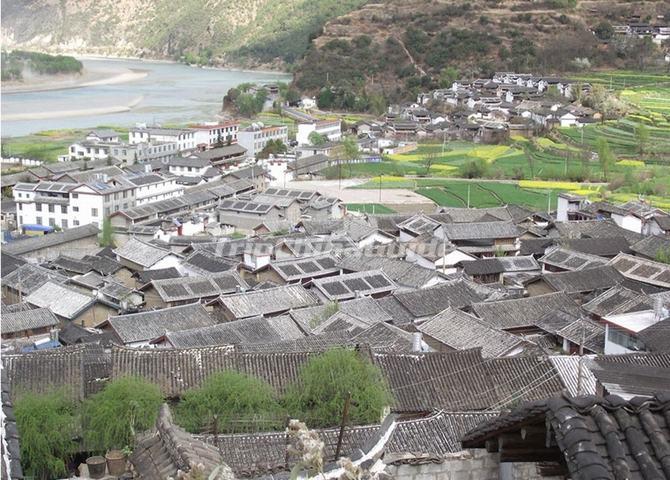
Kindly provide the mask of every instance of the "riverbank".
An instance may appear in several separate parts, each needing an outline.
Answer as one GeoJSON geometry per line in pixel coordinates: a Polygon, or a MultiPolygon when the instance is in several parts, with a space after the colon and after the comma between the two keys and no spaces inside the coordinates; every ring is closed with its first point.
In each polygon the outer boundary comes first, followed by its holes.
{"type": "Polygon", "coordinates": [[[34,76],[22,81],[3,82],[2,87],[2,94],[7,95],[22,93],[29,93],[49,91],[69,89],[103,85],[111,85],[136,81],[144,78],[149,74],[148,70],[136,69],[126,69],[126,68],[115,70],[89,68],[84,69],[81,74],[64,75],[34,76]]]}

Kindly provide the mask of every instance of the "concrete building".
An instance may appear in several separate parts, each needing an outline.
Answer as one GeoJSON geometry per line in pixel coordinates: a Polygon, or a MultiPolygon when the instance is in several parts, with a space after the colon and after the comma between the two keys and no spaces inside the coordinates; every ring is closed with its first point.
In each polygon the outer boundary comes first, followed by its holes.
{"type": "Polygon", "coordinates": [[[235,121],[222,122],[224,123],[208,122],[192,126],[191,127],[195,135],[195,146],[201,146],[210,147],[218,144],[233,143],[237,142],[238,138],[239,122],[235,121]]]}
{"type": "Polygon", "coordinates": [[[239,131],[237,140],[240,145],[247,149],[247,155],[256,157],[265,147],[270,140],[278,140],[286,144],[288,143],[288,126],[270,126],[266,127],[261,124],[253,124],[243,130],[239,131]]]}
{"type": "Polygon", "coordinates": [[[177,142],[179,151],[184,151],[196,148],[195,131],[190,129],[178,129],[155,127],[138,126],[129,130],[129,144],[177,142]]]}
{"type": "Polygon", "coordinates": [[[310,144],[309,137],[311,133],[315,132],[326,137],[331,141],[336,141],[340,139],[342,135],[341,128],[341,120],[325,120],[323,121],[315,121],[307,123],[300,123],[298,126],[298,132],[296,136],[296,139],[300,145],[306,145],[310,144]]]}

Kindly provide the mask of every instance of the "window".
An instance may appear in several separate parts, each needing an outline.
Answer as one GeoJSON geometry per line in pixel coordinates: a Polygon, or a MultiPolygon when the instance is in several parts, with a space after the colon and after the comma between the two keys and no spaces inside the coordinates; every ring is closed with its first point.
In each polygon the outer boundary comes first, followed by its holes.
{"type": "Polygon", "coordinates": [[[78,220],[74,219],[76,220],[73,220],[73,225],[75,226],[79,226],[79,224],[80,224],[78,220]]]}
{"type": "Polygon", "coordinates": [[[98,215],[98,209],[96,208],[92,208],[91,211],[91,216],[93,217],[97,217],[98,215]]]}
{"type": "Polygon", "coordinates": [[[17,205],[17,210],[20,211],[22,210],[22,205],[23,204],[19,203],[17,205]]]}
{"type": "Polygon", "coordinates": [[[37,222],[35,223],[41,225],[42,223],[42,218],[41,216],[37,216],[35,221],[37,222]]]}
{"type": "Polygon", "coordinates": [[[77,206],[73,206],[73,212],[79,212],[79,207],[77,206]]]}
{"type": "Polygon", "coordinates": [[[76,193],[72,193],[71,195],[73,199],[74,199],[78,198],[78,194],[76,193]]]}
{"type": "Polygon", "coordinates": [[[111,212],[110,213],[110,209],[109,207],[105,207],[105,216],[109,216],[111,212]]]}
{"type": "Polygon", "coordinates": [[[61,213],[63,214],[67,214],[67,208],[69,208],[65,205],[62,205],[61,208],[61,213]]]}
{"type": "Polygon", "coordinates": [[[50,213],[54,213],[55,211],[55,206],[53,204],[49,204],[48,207],[49,214],[50,213]]]}
{"type": "Polygon", "coordinates": [[[68,220],[66,219],[62,219],[62,223],[61,221],[62,227],[63,229],[67,229],[68,227],[68,220]]]}
{"type": "Polygon", "coordinates": [[[117,192],[115,193],[114,194],[114,200],[118,200],[119,198],[119,193],[117,192]]]}
{"type": "Polygon", "coordinates": [[[52,227],[56,227],[55,220],[54,218],[50,218],[49,221],[49,225],[52,227]]]}
{"type": "Polygon", "coordinates": [[[123,191],[123,197],[124,199],[127,198],[128,191],[126,190],[127,191],[123,191]]]}

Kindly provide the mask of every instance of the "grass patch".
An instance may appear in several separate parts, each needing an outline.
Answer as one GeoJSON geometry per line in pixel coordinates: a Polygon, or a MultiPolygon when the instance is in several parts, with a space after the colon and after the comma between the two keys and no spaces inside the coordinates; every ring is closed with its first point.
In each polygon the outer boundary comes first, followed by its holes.
{"type": "Polygon", "coordinates": [[[389,214],[396,213],[396,211],[384,205],[376,203],[365,204],[355,203],[350,203],[345,205],[349,211],[354,211],[363,213],[374,214],[389,214]]]}

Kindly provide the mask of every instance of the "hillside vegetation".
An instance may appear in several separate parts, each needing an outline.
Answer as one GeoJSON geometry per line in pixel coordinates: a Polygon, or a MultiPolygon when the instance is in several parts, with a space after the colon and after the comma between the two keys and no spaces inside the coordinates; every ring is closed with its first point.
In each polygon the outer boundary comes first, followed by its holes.
{"type": "Polygon", "coordinates": [[[83,66],[81,62],[71,56],[55,55],[50,55],[42,53],[19,51],[15,51],[8,53],[2,51],[1,60],[2,81],[13,80],[21,80],[26,72],[29,75],[41,75],[74,74],[81,73],[83,66]]]}
{"type": "Polygon", "coordinates": [[[614,36],[612,26],[624,22],[633,15],[639,15],[641,21],[655,22],[659,16],[670,18],[670,5],[666,2],[545,0],[541,1],[511,0],[448,0],[436,1],[414,0],[388,0],[380,3],[369,3],[363,7],[326,24],[322,35],[317,38],[296,71],[296,83],[302,90],[325,94],[322,104],[348,109],[360,109],[368,100],[379,94],[392,101],[413,98],[418,91],[447,86],[456,78],[486,77],[499,70],[530,71],[542,74],[590,71],[595,68],[608,67],[638,69],[657,68],[662,59],[659,49],[647,39],[614,36]],[[330,87],[331,93],[321,91],[324,86],[330,87]]]}
{"type": "Polygon", "coordinates": [[[362,5],[365,0],[210,0],[182,0],[178,1],[160,0],[67,0],[56,2],[45,0],[14,0],[2,4],[2,37],[5,48],[27,48],[107,55],[141,56],[183,59],[191,63],[245,63],[249,65],[284,66],[303,56],[311,39],[318,35],[325,22],[344,14],[362,5]]]}

